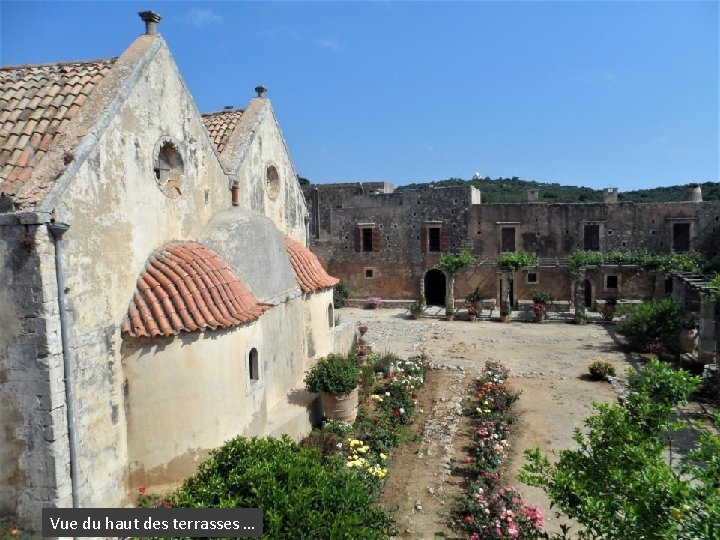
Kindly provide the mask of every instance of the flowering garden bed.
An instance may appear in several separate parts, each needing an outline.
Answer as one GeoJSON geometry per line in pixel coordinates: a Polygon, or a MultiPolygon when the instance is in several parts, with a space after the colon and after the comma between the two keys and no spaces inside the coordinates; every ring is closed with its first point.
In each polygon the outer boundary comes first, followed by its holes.
{"type": "Polygon", "coordinates": [[[505,382],[509,374],[508,370],[496,362],[487,362],[484,370],[477,381],[476,395],[477,405],[471,413],[474,424],[474,445],[466,461],[467,477],[466,494],[458,505],[455,522],[457,528],[467,534],[469,540],[484,540],[503,538],[534,539],[543,537],[541,530],[544,519],[538,506],[524,504],[519,493],[502,481],[499,470],[507,455],[509,429],[516,419],[511,408],[520,395],[511,391],[505,382]]]}
{"type": "Polygon", "coordinates": [[[237,437],[211,453],[210,458],[199,466],[198,472],[174,492],[165,497],[146,493],[143,487],[138,500],[138,506],[160,508],[183,507],[211,508],[258,507],[263,509],[264,537],[273,539],[318,538],[388,539],[393,529],[393,518],[380,507],[377,501],[386,476],[391,451],[401,443],[404,432],[413,419],[417,403],[417,392],[424,384],[428,362],[422,357],[406,360],[392,357],[393,372],[381,381],[376,381],[372,364],[364,372],[362,387],[364,397],[357,419],[352,425],[337,421],[328,421],[298,445],[285,436],[281,439],[237,437]]]}

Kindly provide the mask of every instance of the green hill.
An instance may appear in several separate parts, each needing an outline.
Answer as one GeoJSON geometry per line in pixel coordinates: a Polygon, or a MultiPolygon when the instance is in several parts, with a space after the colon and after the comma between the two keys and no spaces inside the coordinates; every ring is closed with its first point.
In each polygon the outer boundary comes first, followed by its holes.
{"type": "MultiPolygon", "coordinates": [[[[545,183],[519,179],[518,177],[493,179],[487,177],[478,179],[466,180],[457,178],[427,183],[416,183],[397,187],[398,191],[413,189],[418,190],[430,189],[432,187],[442,187],[471,185],[481,190],[483,203],[510,203],[527,202],[527,189],[539,189],[540,201],[552,203],[557,202],[569,203],[588,202],[603,202],[603,191],[585,187],[565,186],[555,183],[545,183]]],[[[681,201],[687,200],[688,185],[675,186],[620,192],[618,199],[622,202],[658,202],[681,201]]],[[[706,182],[701,184],[704,201],[720,200],[720,182],[706,182]]]]}

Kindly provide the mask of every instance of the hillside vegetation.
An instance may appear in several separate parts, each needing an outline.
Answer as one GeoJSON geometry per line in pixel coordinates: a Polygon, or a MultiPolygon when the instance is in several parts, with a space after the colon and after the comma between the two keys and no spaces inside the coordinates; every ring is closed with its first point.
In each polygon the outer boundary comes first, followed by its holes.
{"type": "MultiPolygon", "coordinates": [[[[591,202],[603,202],[603,191],[585,187],[565,186],[555,183],[545,183],[519,179],[518,177],[493,179],[486,177],[478,179],[466,180],[457,178],[427,183],[416,183],[398,187],[397,190],[422,190],[434,187],[445,187],[471,185],[481,190],[483,203],[512,203],[527,202],[527,189],[539,189],[540,201],[552,203],[557,202],[568,203],[591,202]]],[[[656,202],[685,201],[688,197],[688,185],[673,186],[631,191],[620,191],[618,200],[622,202],[656,202]]],[[[720,182],[706,182],[698,184],[702,187],[703,201],[720,200],[720,182]]]]}

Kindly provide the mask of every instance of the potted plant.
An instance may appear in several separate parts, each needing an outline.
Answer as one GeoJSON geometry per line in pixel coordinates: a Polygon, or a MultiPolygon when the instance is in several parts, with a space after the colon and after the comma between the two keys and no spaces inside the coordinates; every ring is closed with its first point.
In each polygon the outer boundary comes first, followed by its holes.
{"type": "Polygon", "coordinates": [[[554,296],[542,291],[536,291],[533,295],[533,304],[531,308],[535,315],[535,322],[541,322],[545,320],[547,311],[547,304],[551,304],[555,300],[554,296]]]}
{"type": "Polygon", "coordinates": [[[509,322],[511,313],[511,309],[509,303],[507,302],[502,302],[500,306],[499,315],[500,313],[500,322],[509,322]]]}
{"type": "Polygon", "coordinates": [[[453,320],[455,315],[455,311],[453,307],[447,305],[445,309],[445,316],[447,321],[451,321],[453,320]]]}
{"type": "Polygon", "coordinates": [[[587,324],[587,316],[586,312],[583,308],[582,310],[576,310],[573,323],[580,325],[584,325],[587,324]]]}
{"type": "Polygon", "coordinates": [[[304,382],[308,391],[320,394],[324,417],[330,419],[341,420],[347,422],[354,422],[358,409],[358,379],[361,374],[361,370],[353,359],[347,356],[332,354],[322,358],[311,368],[305,373],[304,382]]]}
{"type": "Polygon", "coordinates": [[[418,319],[423,314],[425,307],[419,299],[409,308],[409,312],[412,319],[418,319]]]}
{"type": "Polygon", "coordinates": [[[531,309],[535,315],[535,322],[540,323],[544,321],[546,317],[546,305],[543,303],[534,302],[531,307],[531,309]]]}
{"type": "Polygon", "coordinates": [[[617,298],[607,298],[601,312],[602,317],[606,321],[612,321],[614,317],[617,306],[617,298]]]}
{"type": "Polygon", "coordinates": [[[699,335],[698,331],[699,323],[698,316],[694,313],[690,313],[683,319],[681,328],[678,335],[679,343],[682,353],[693,354],[697,348],[699,339],[699,335]]]}
{"type": "Polygon", "coordinates": [[[478,315],[480,311],[480,307],[482,299],[479,288],[476,288],[474,291],[465,297],[466,306],[468,313],[468,318],[470,321],[474,321],[478,315]]]}
{"type": "Polygon", "coordinates": [[[370,309],[374,309],[378,308],[381,304],[382,302],[382,298],[378,296],[373,296],[368,298],[366,302],[366,306],[370,309]]]}

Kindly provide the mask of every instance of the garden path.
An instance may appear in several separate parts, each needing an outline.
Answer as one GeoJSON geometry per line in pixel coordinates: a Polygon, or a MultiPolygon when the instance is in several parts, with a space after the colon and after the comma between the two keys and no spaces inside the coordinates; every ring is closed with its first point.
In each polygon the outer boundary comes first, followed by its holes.
{"type": "Polygon", "coordinates": [[[394,459],[383,502],[389,508],[396,506],[400,538],[452,538],[451,532],[443,525],[453,493],[459,493],[460,478],[448,473],[447,465],[459,464],[465,457],[464,448],[470,442],[467,426],[456,412],[457,405],[467,405],[472,381],[487,360],[497,360],[511,369],[511,386],[523,393],[515,408],[521,418],[512,441],[513,454],[508,466],[509,482],[519,488],[527,503],[538,504],[546,517],[546,531],[559,531],[559,525],[542,490],[520,484],[514,477],[524,461],[522,455],[526,448],[538,446],[545,452],[573,447],[572,432],[593,412],[592,402],[614,401],[616,395],[609,383],[589,381],[586,377],[588,364],[601,358],[613,364],[619,376],[630,366],[625,356],[615,345],[611,326],[597,323],[583,326],[550,321],[543,324],[516,322],[504,324],[494,321],[446,321],[435,318],[408,319],[403,310],[343,308],[337,312],[342,319],[369,325],[368,337],[376,352],[391,352],[406,357],[424,350],[435,367],[444,368],[433,372],[421,406],[424,410],[418,428],[424,432],[422,439],[399,451],[394,459]],[[436,453],[428,452],[434,443],[437,447],[436,453]]]}

